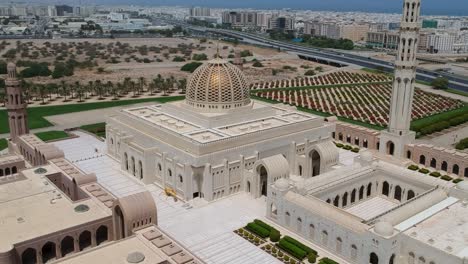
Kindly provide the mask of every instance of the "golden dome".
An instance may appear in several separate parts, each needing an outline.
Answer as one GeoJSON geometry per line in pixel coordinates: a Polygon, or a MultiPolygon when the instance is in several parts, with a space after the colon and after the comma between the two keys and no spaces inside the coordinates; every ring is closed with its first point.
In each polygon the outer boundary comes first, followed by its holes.
{"type": "Polygon", "coordinates": [[[241,70],[227,61],[220,59],[216,59],[208,62],[198,68],[191,76],[188,81],[186,96],[186,103],[195,108],[201,109],[208,112],[222,112],[227,110],[245,106],[250,104],[250,99],[249,88],[245,77],[241,70]]]}

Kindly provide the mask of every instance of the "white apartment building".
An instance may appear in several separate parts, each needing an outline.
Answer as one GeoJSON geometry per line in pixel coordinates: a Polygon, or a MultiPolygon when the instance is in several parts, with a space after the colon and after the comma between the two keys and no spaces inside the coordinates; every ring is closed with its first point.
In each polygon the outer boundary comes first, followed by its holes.
{"type": "Polygon", "coordinates": [[[433,53],[452,53],[454,50],[454,45],[457,38],[457,35],[453,33],[443,32],[439,33],[434,33],[427,36],[427,48],[428,52],[433,53]]]}

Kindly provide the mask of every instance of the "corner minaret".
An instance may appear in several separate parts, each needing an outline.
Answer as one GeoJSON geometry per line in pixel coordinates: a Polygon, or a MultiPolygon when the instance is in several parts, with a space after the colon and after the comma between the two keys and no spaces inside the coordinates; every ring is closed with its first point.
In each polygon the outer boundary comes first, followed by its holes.
{"type": "Polygon", "coordinates": [[[415,139],[415,133],[410,130],[410,126],[412,110],[412,106],[416,76],[416,68],[417,66],[416,55],[418,44],[420,25],[419,20],[421,4],[421,0],[404,0],[403,10],[403,14],[400,26],[400,37],[398,51],[396,58],[390,109],[390,118],[387,131],[382,131],[380,139],[380,152],[402,158],[404,157],[404,148],[406,144],[412,143],[415,139]]]}
{"type": "Polygon", "coordinates": [[[9,63],[7,67],[8,75],[6,81],[6,94],[7,98],[6,107],[8,114],[10,133],[10,139],[16,143],[19,136],[29,133],[27,118],[27,110],[26,112],[27,105],[24,100],[22,93],[22,89],[19,81],[16,76],[16,65],[13,63],[9,63]]]}

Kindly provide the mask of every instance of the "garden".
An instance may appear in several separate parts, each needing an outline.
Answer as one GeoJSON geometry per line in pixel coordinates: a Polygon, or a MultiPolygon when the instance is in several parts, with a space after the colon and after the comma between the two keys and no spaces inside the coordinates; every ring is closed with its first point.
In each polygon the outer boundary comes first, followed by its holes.
{"type": "Polygon", "coordinates": [[[234,231],[237,234],[284,263],[288,264],[311,263],[317,263],[317,259],[319,264],[337,264],[337,262],[327,258],[322,258],[320,259],[317,251],[307,246],[295,239],[287,235],[283,236],[281,234],[277,229],[266,223],[256,218],[254,221],[249,223],[243,228],[238,229],[234,231]]]}
{"type": "MultiPolygon", "coordinates": [[[[271,101],[283,103],[318,112],[343,118],[348,120],[383,128],[387,126],[389,121],[389,111],[392,86],[388,78],[384,75],[376,75],[338,72],[327,75],[309,78],[275,82],[254,85],[252,92],[254,96],[271,101]]],[[[420,136],[442,130],[449,127],[461,124],[468,121],[468,107],[461,101],[430,93],[416,88],[414,97],[412,113],[412,128],[420,136]],[[440,124],[443,120],[445,123],[440,124]]]]}
{"type": "MultiPolygon", "coordinates": [[[[46,116],[57,115],[77,112],[100,109],[120,106],[136,104],[136,103],[153,102],[163,103],[172,101],[181,100],[185,97],[181,96],[174,96],[172,97],[148,98],[106,102],[88,103],[69,105],[46,106],[38,107],[32,107],[27,109],[28,115],[29,128],[32,129],[42,128],[52,126],[52,124],[45,119],[46,116]]],[[[0,110],[0,134],[9,132],[7,120],[7,110],[0,110]]]]}

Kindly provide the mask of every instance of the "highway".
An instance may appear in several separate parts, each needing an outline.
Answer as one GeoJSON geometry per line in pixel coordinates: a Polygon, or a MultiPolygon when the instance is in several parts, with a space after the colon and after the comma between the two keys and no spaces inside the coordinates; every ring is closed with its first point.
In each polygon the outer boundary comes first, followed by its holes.
{"type": "MultiPolygon", "coordinates": [[[[204,29],[204,31],[238,38],[244,41],[253,41],[264,46],[289,51],[295,52],[303,56],[308,56],[328,59],[332,61],[338,61],[347,64],[352,64],[367,68],[378,69],[376,68],[382,69],[388,72],[393,72],[394,68],[393,63],[386,61],[361,56],[353,54],[321,49],[306,47],[302,46],[269,39],[264,37],[253,34],[242,32],[229,30],[215,29],[204,29]]],[[[450,74],[442,72],[430,71],[419,69],[417,71],[417,80],[429,82],[440,76],[448,78],[450,82],[450,88],[463,91],[468,92],[468,77],[450,74]]]]}

